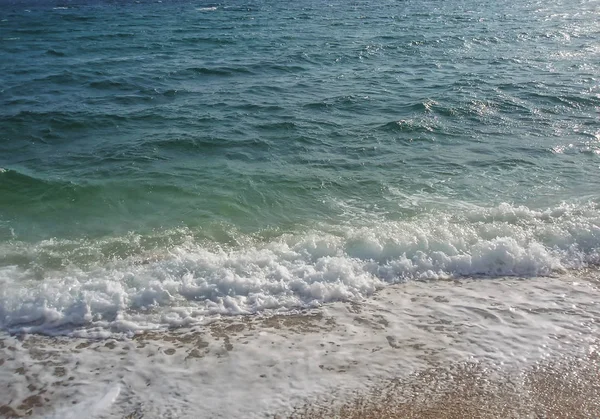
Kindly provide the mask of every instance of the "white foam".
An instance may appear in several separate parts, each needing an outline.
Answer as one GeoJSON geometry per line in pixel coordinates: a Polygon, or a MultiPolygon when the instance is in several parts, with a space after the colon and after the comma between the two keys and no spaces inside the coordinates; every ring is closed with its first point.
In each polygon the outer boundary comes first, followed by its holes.
{"type": "MultiPolygon", "coordinates": [[[[104,258],[98,249],[107,243],[47,241],[32,245],[13,243],[1,250],[9,260],[11,252],[19,252],[34,262],[25,265],[7,264],[0,268],[0,327],[11,332],[32,332],[102,336],[168,326],[183,326],[201,322],[214,315],[282,311],[316,306],[338,300],[361,300],[385,285],[402,281],[448,278],[460,276],[530,276],[549,275],[600,263],[600,216],[596,203],[579,204],[567,204],[541,211],[505,204],[492,208],[478,208],[450,214],[441,213],[399,222],[380,222],[358,226],[326,226],[300,234],[286,234],[266,240],[239,236],[239,246],[225,248],[213,243],[197,243],[190,237],[179,244],[145,259],[144,255],[115,260],[104,258]],[[37,255],[62,257],[61,268],[36,266],[37,255]],[[92,262],[80,263],[74,255],[91,254],[92,262]]],[[[115,240],[136,247],[140,238],[133,235],[115,240]]]]}
{"type": "Polygon", "coordinates": [[[120,384],[111,384],[100,397],[91,397],[87,400],[66,408],[61,409],[50,416],[45,416],[49,419],[59,418],[64,419],[76,419],[84,417],[91,418],[95,418],[101,415],[110,408],[113,403],[117,400],[121,390],[120,384]]]}

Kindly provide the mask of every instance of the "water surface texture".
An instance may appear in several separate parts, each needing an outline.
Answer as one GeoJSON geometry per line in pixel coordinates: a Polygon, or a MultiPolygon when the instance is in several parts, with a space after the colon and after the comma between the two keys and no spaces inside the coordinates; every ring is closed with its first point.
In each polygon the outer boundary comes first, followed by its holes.
{"type": "Polygon", "coordinates": [[[556,275],[600,263],[600,14],[597,2],[576,0],[479,2],[474,0],[428,1],[230,1],[222,3],[193,2],[2,1],[0,14],[0,326],[4,331],[103,335],[198,322],[213,315],[281,311],[367,297],[387,284],[409,280],[474,276],[493,281],[500,276],[556,275]]]}

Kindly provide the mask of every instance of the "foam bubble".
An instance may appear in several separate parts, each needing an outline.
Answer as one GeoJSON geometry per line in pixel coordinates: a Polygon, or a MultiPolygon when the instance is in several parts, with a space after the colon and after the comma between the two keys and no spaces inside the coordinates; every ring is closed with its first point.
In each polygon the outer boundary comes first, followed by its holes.
{"type": "Polygon", "coordinates": [[[169,248],[154,249],[150,258],[139,245],[140,238],[134,235],[112,239],[131,247],[123,258],[106,257],[101,250],[111,246],[107,241],[89,242],[46,241],[31,245],[13,242],[3,249],[4,260],[0,269],[0,327],[11,332],[35,332],[102,336],[108,333],[128,333],[147,329],[188,325],[206,320],[212,316],[284,311],[316,306],[336,300],[358,300],[369,296],[384,285],[401,281],[436,279],[466,276],[543,276],[600,263],[600,217],[596,203],[580,204],[566,204],[541,211],[505,204],[492,208],[481,208],[452,213],[441,213],[399,222],[380,222],[355,226],[323,226],[308,232],[282,235],[268,238],[240,237],[236,246],[222,247],[213,242],[199,242],[191,235],[169,248]],[[11,255],[11,251],[21,254],[21,259],[11,255]]]}

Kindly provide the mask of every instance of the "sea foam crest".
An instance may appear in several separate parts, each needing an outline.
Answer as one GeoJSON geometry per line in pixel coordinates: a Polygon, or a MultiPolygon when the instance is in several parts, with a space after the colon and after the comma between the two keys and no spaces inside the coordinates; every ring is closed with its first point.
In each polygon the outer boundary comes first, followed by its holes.
{"type": "MultiPolygon", "coordinates": [[[[315,306],[332,301],[360,299],[368,296],[387,284],[410,280],[426,280],[468,276],[490,277],[547,275],[597,264],[600,260],[600,215],[596,203],[582,205],[563,205],[542,211],[504,204],[494,208],[480,208],[452,214],[441,213],[399,222],[382,222],[359,226],[329,226],[302,233],[280,235],[269,239],[241,237],[238,245],[225,248],[215,243],[198,243],[191,238],[170,248],[120,259],[100,257],[92,263],[82,264],[68,258],[74,254],[73,246],[57,240],[30,245],[11,243],[35,262],[37,254],[48,254],[49,250],[64,253],[62,262],[42,268],[36,264],[4,263],[0,270],[0,327],[11,332],[33,332],[104,336],[114,333],[129,333],[144,329],[188,325],[219,314],[244,314],[268,311],[283,311],[315,306]]],[[[128,241],[134,246],[139,237],[118,238],[122,244],[128,241]]],[[[86,252],[93,254],[96,244],[88,242],[86,252]]]]}

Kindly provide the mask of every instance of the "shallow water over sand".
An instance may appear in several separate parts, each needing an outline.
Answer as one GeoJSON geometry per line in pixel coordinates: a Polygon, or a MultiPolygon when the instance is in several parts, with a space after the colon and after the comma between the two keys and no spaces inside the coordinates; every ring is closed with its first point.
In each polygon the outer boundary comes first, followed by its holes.
{"type": "MultiPolygon", "coordinates": [[[[408,411],[420,411],[457,391],[458,386],[472,385],[486,390],[478,396],[465,396],[465,404],[475,416],[502,417],[507,411],[521,416],[552,412],[569,396],[584,415],[592,417],[599,413],[597,383],[577,380],[597,376],[600,305],[600,283],[588,272],[575,277],[412,282],[383,289],[373,298],[357,303],[336,303],[306,312],[275,316],[223,317],[203,326],[160,332],[148,332],[121,340],[93,340],[59,337],[55,338],[27,335],[22,338],[3,336],[1,354],[4,372],[1,385],[10,390],[1,396],[0,403],[22,414],[31,409],[39,417],[77,417],[83,410],[94,417],[226,417],[278,415],[284,418],[309,406],[316,417],[322,406],[336,406],[353,401],[357,393],[369,399],[371,389],[389,388],[390,379],[399,386],[397,401],[406,399],[408,411]],[[552,395],[544,394],[545,385],[534,380],[549,380],[565,368],[562,388],[555,383],[552,395]],[[422,400],[411,400],[420,385],[428,396],[422,400]],[[502,400],[511,406],[499,410],[502,400]],[[550,402],[546,407],[540,402],[544,397],[550,402]],[[488,405],[476,406],[477,399],[488,405]]],[[[460,408],[460,393],[455,401],[460,408]]]]}

